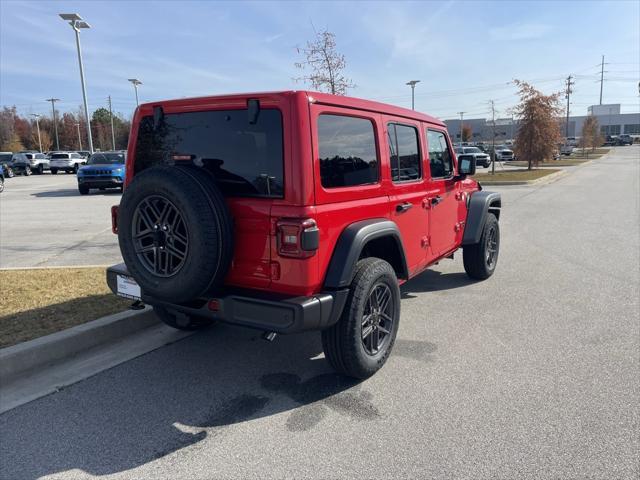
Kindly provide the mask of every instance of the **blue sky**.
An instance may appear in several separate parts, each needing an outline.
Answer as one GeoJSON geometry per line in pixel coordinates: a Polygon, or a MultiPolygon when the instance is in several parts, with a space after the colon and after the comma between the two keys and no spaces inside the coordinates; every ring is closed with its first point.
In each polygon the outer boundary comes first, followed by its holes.
{"type": "Polygon", "coordinates": [[[416,88],[416,109],[444,118],[453,118],[458,111],[466,111],[465,118],[488,116],[488,99],[495,99],[500,117],[515,103],[515,88],[509,82],[515,78],[528,80],[545,92],[559,91],[567,74],[577,75],[571,110],[575,114],[585,114],[588,105],[599,102],[598,63],[606,55],[604,103],[623,103],[623,112],[639,112],[638,81],[640,77],[640,1],[509,2],[452,1],[394,2],[285,2],[139,1],[29,2],[0,0],[0,105],[16,105],[21,113],[48,113],[51,107],[44,98],[60,97],[59,110],[77,110],[82,101],[73,31],[56,14],[77,11],[93,28],[81,33],[90,111],[106,105],[106,97],[111,94],[115,110],[129,116],[135,105],[134,91],[126,79],[137,76],[143,83],[139,90],[141,101],[236,92],[306,88],[291,79],[299,75],[292,63],[300,59],[295,49],[313,36],[313,29],[327,28],[337,35],[338,48],[347,58],[346,74],[357,84],[351,95],[410,107],[410,88],[404,85],[410,79],[421,79],[416,88]]]}

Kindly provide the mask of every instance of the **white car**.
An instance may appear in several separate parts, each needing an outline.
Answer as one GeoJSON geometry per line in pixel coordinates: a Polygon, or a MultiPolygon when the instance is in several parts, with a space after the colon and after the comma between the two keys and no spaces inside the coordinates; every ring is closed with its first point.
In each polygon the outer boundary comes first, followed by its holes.
{"type": "Polygon", "coordinates": [[[76,152],[52,152],[50,155],[50,170],[52,174],[57,174],[58,171],[64,171],[68,173],[76,173],[81,166],[86,164],[86,159],[76,152]]]}
{"type": "Polygon", "coordinates": [[[499,145],[501,146],[496,146],[495,151],[495,156],[497,161],[510,161],[514,160],[514,152],[505,145],[499,145]]]}

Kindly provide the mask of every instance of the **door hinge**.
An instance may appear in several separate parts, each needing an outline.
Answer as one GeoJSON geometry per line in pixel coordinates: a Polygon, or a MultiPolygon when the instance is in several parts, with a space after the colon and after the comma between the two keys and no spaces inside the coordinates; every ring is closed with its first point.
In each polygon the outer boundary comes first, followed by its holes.
{"type": "Polygon", "coordinates": [[[430,236],[423,236],[421,240],[421,246],[424,248],[429,246],[430,244],[430,236]]]}
{"type": "Polygon", "coordinates": [[[454,229],[455,232],[459,232],[460,231],[464,228],[465,222],[459,222],[455,224],[454,229]]]}

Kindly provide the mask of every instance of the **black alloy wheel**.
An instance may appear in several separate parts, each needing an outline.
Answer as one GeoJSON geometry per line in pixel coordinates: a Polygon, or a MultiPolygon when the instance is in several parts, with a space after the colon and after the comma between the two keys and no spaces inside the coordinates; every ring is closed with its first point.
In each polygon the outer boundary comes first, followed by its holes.
{"type": "Polygon", "coordinates": [[[151,273],[160,277],[170,277],[179,272],[187,257],[189,250],[188,230],[182,215],[176,206],[164,196],[158,195],[153,195],[142,200],[135,209],[132,221],[132,228],[135,253],[141,264],[151,273]]]}
{"type": "Polygon", "coordinates": [[[368,297],[363,314],[361,325],[361,338],[364,350],[369,355],[373,356],[385,348],[386,344],[389,340],[393,327],[394,303],[391,291],[387,285],[383,283],[377,283],[372,289],[368,297]]]}

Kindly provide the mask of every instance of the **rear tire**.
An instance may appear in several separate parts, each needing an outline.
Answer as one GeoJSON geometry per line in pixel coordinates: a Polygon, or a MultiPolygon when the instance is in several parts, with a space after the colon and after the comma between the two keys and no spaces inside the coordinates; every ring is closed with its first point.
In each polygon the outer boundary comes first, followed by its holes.
{"type": "Polygon", "coordinates": [[[44,172],[44,168],[42,164],[39,164],[36,172],[38,175],[42,175],[44,172]]]}
{"type": "Polygon", "coordinates": [[[58,172],[59,171],[55,168],[51,168],[50,170],[51,174],[56,175],[58,172]]]}
{"type": "Polygon", "coordinates": [[[333,368],[340,373],[354,378],[363,379],[371,376],[381,368],[388,358],[393,347],[399,326],[400,314],[400,292],[395,272],[389,263],[378,258],[370,257],[361,260],[357,263],[348,298],[340,319],[336,324],[322,332],[322,342],[325,356],[333,368]]]}
{"type": "Polygon", "coordinates": [[[23,172],[23,175],[26,176],[31,176],[33,172],[32,171],[30,167],[31,166],[26,166],[23,172]]]}
{"type": "Polygon", "coordinates": [[[154,306],[153,309],[158,318],[170,327],[180,330],[189,331],[201,330],[213,324],[213,320],[199,317],[193,317],[177,311],[172,312],[163,307],[158,306],[154,306]]]}
{"type": "Polygon", "coordinates": [[[497,265],[500,241],[499,222],[494,214],[488,212],[479,243],[463,247],[463,261],[465,270],[468,276],[474,279],[484,280],[490,277],[494,272],[497,265]]]}

